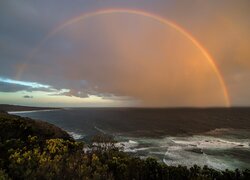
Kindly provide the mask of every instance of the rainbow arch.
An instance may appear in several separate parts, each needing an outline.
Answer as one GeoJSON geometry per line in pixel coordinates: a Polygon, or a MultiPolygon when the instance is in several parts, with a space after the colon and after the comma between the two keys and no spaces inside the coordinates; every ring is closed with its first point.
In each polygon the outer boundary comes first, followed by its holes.
{"type": "Polygon", "coordinates": [[[88,18],[100,15],[117,13],[122,14],[131,14],[143,16],[154,20],[158,22],[168,26],[174,29],[181,34],[187,39],[192,42],[193,45],[200,50],[200,52],[204,55],[211,66],[217,77],[221,85],[223,92],[225,100],[226,106],[230,107],[230,100],[226,85],[222,75],[217,66],[215,61],[204,47],[187,31],[183,28],[177,24],[167,19],[160,16],[149,13],[141,10],[129,9],[122,9],[116,8],[114,9],[108,9],[100,10],[89,13],[84,13],[78,16],[72,18],[68,20],[64,23],[52,29],[38,45],[29,55],[28,59],[25,62],[19,69],[17,72],[16,79],[20,79],[20,78],[27,67],[27,65],[32,59],[39,50],[48,39],[66,27],[84,20],[88,18]]]}

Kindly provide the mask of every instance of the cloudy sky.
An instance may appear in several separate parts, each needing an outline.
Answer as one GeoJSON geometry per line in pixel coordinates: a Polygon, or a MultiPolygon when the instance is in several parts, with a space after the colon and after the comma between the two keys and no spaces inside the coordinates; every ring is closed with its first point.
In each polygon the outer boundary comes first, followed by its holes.
{"type": "Polygon", "coordinates": [[[0,6],[0,103],[39,106],[79,106],[83,107],[102,106],[129,106],[168,107],[191,106],[199,107],[214,106],[250,106],[250,0],[244,0],[153,0],[77,0],[73,1],[65,0],[1,0],[0,6]],[[98,14],[94,12],[107,12],[98,14]]]}

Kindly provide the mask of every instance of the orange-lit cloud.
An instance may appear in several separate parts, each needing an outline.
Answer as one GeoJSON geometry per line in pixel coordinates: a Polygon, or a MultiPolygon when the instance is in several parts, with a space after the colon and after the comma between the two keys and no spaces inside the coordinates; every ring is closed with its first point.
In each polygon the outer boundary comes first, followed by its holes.
{"type": "MultiPolygon", "coordinates": [[[[103,94],[107,93],[119,96],[129,96],[141,101],[143,106],[221,106],[228,105],[227,93],[219,73],[212,61],[211,57],[207,53],[197,41],[178,26],[158,17],[142,12],[130,10],[108,10],[95,13],[90,15],[78,17],[64,24],[53,31],[45,40],[50,42],[49,38],[59,40],[64,37],[69,41],[70,46],[75,46],[70,54],[56,54],[52,52],[53,57],[61,68],[65,77],[70,80],[78,80],[85,79],[93,90],[103,94]],[[86,40],[87,44],[83,45],[86,40]],[[91,49],[90,53],[87,49],[91,49]]],[[[71,91],[81,91],[79,89],[71,91]]]]}

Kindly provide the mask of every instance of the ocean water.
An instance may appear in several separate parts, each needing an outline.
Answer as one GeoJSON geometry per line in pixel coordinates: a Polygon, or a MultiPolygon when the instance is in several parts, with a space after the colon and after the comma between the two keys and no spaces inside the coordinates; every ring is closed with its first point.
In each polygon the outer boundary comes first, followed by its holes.
{"type": "Polygon", "coordinates": [[[83,141],[96,134],[101,133],[113,135],[117,141],[117,146],[122,147],[124,151],[141,157],[142,158],[153,157],[169,165],[185,165],[189,167],[195,164],[202,166],[205,165],[220,170],[229,169],[233,170],[237,168],[242,169],[250,168],[250,108],[235,108],[225,109],[221,108],[205,109],[171,109],[123,108],[69,108],[66,109],[50,111],[18,112],[13,112],[13,114],[49,122],[58,126],[67,131],[76,140],[83,141]]]}

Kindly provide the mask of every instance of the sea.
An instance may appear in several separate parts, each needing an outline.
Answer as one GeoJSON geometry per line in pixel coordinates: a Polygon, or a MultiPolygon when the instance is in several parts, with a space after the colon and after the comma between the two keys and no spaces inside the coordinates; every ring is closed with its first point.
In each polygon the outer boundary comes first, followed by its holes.
{"type": "Polygon", "coordinates": [[[51,110],[43,111],[11,112],[9,113],[44,121],[51,123],[67,131],[72,137],[78,141],[86,141],[91,137],[97,134],[101,134],[112,135],[117,142],[117,146],[122,147],[123,151],[142,158],[152,157],[165,164],[175,166],[182,165],[190,167],[196,164],[200,166],[206,165],[217,170],[250,169],[250,108],[64,108],[66,109],[51,110]]]}

